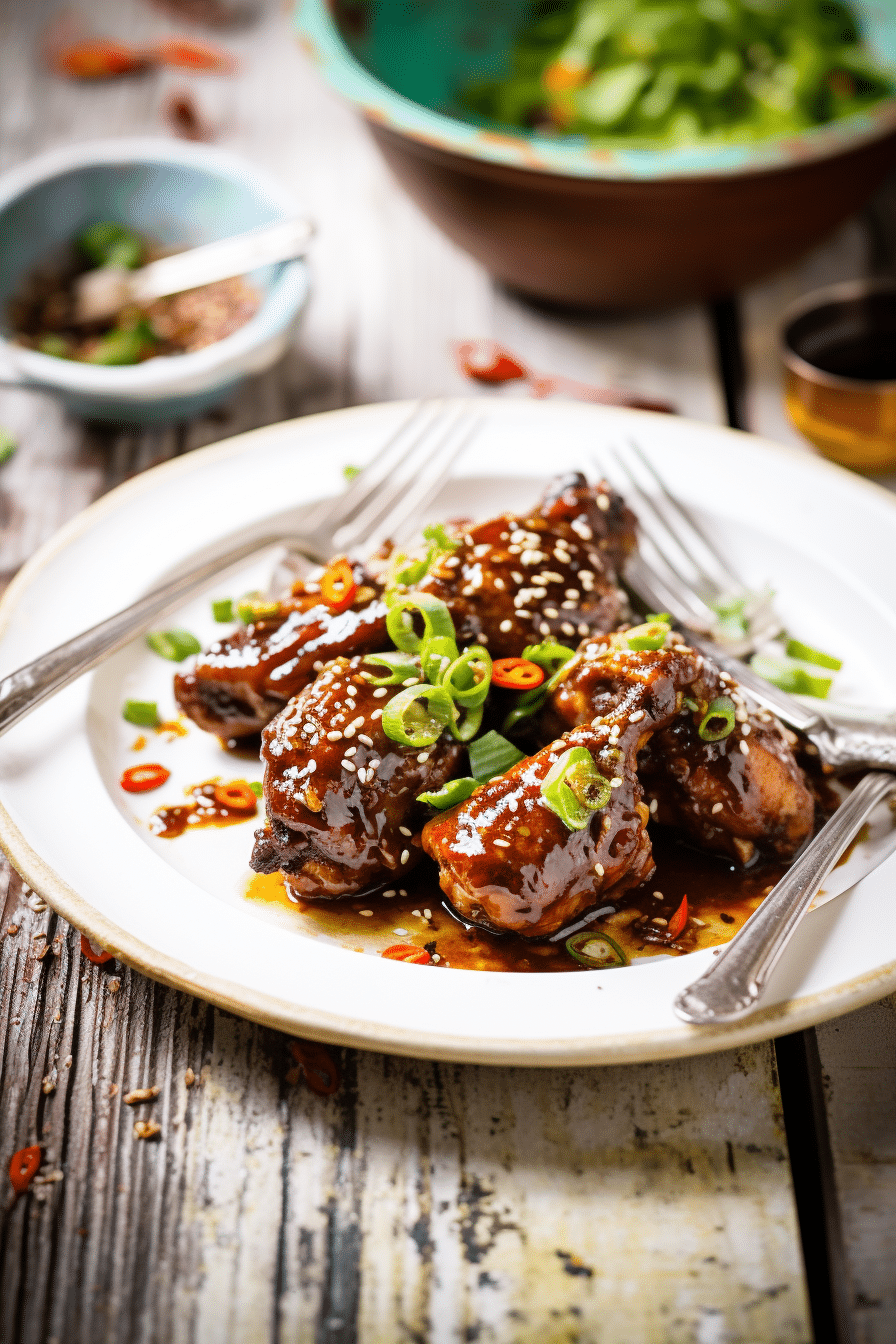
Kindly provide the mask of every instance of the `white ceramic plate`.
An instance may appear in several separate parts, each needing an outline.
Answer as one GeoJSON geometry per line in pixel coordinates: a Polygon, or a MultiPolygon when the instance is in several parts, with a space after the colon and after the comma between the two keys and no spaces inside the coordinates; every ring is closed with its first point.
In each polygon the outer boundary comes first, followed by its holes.
{"type": "MultiPolygon", "coordinates": [[[[893,830],[885,816],[836,877],[849,890],[807,917],[773,978],[761,1012],[731,1027],[708,1030],[684,1027],[672,1014],[672,999],[708,963],[709,950],[614,971],[564,975],[435,970],[359,954],[302,932],[299,921],[272,917],[243,897],[252,826],[202,830],[171,842],[150,836],[145,820],[160,801],[175,801],[182,786],[215,775],[260,775],[260,769],[226,756],[198,729],[170,744],[154,742],[152,754],[173,770],[165,795],[125,795],[116,782],[123,768],[139,759],[130,750],[136,731],[119,718],[125,697],[154,698],[173,711],[169,677],[173,668],[136,643],[40,708],[0,740],[0,841],[26,880],[72,923],[141,971],[239,1012],[305,1036],[429,1057],[545,1065],[650,1059],[712,1050],[789,1031],[857,1007],[896,988],[896,864],[893,830]]],[[[569,404],[476,400],[484,425],[431,518],[528,506],[550,474],[585,463],[601,442],[636,437],[757,587],[771,578],[783,618],[803,639],[845,655],[840,694],[884,708],[892,704],[896,641],[896,502],[884,492],[823,462],[740,433],[669,417],[569,404]]],[[[0,669],[6,672],[129,602],[223,537],[280,509],[342,489],[342,465],[364,461],[409,411],[407,404],[387,404],[316,416],[259,430],[161,466],[122,486],[67,525],[19,574],[0,605],[0,669]]],[[[265,585],[271,557],[221,581],[210,596],[265,585]]],[[[171,617],[206,639],[215,633],[206,596],[171,617]]]]}

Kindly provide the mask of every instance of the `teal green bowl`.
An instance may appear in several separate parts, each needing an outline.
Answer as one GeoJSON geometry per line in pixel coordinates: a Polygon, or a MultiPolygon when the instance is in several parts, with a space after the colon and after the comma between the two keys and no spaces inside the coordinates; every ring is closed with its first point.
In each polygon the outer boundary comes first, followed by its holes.
{"type": "Polygon", "coordinates": [[[0,380],[54,395],[76,416],[125,423],[178,421],[200,413],[229,397],[247,376],[267,368],[283,355],[308,293],[307,269],[301,259],[259,269],[249,278],[263,296],[257,313],[233,334],[199,351],[154,358],[134,366],[106,367],[59,359],[16,345],[7,318],[8,304],[26,274],[91,224],[102,219],[119,220],[165,246],[180,249],[226,237],[296,214],[293,205],[267,176],[214,148],[174,141],[125,139],[63,147],[0,176],[0,380]]]}
{"type": "MultiPolygon", "coordinates": [[[[427,4],[411,0],[297,0],[296,24],[300,39],[329,83],[360,110],[397,177],[437,223],[503,281],[534,296],[582,306],[638,307],[725,295],[801,256],[856,210],[896,162],[896,98],[861,114],[793,135],[746,144],[698,144],[658,150],[598,146],[579,138],[479,126],[459,115],[457,94],[469,81],[498,76],[504,71],[513,38],[530,6],[522,0],[445,0],[427,4]]],[[[856,5],[867,41],[883,63],[896,70],[896,4],[864,0],[856,5]]]]}

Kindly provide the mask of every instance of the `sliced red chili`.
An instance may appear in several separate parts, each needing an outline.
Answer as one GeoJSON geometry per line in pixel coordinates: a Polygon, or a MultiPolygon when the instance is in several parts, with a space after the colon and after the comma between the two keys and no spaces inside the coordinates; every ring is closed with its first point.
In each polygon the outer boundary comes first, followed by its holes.
{"type": "Polygon", "coordinates": [[[82,956],[94,964],[101,965],[113,959],[114,954],[103,949],[91,941],[87,936],[82,934],[80,940],[80,948],[82,956]]]}
{"type": "Polygon", "coordinates": [[[220,806],[229,809],[254,813],[257,809],[257,797],[247,782],[238,780],[227,784],[214,786],[214,798],[220,806]]]}
{"type": "Polygon", "coordinates": [[[149,63],[146,53],[140,50],[112,40],[98,39],[77,43],[57,53],[55,57],[55,64],[60,71],[73,79],[106,79],[129,74],[144,69],[149,63]]]}
{"type": "Polygon", "coordinates": [[[432,959],[426,949],[410,945],[393,945],[383,951],[381,957],[416,964],[430,964],[432,959]]]}
{"type": "Polygon", "coordinates": [[[545,679],[544,669],[534,662],[518,657],[510,657],[496,660],[492,666],[492,683],[499,687],[516,690],[531,690],[541,685],[545,679]]]}
{"type": "Polygon", "coordinates": [[[9,1176],[14,1189],[17,1195],[25,1194],[41,1165],[42,1151],[39,1145],[31,1145],[20,1150],[13,1155],[9,1164],[9,1176]]]}
{"type": "Polygon", "coordinates": [[[312,1042],[295,1040],[290,1043],[290,1050],[297,1064],[301,1067],[307,1084],[311,1090],[321,1095],[331,1095],[339,1089],[341,1078],[338,1066],[326,1050],[321,1046],[312,1042]]]}
{"type": "Polygon", "coordinates": [[[339,613],[349,608],[354,600],[357,592],[357,587],[351,565],[347,559],[341,558],[332,562],[320,580],[321,595],[326,603],[334,613],[339,613]]]}
{"type": "Polygon", "coordinates": [[[159,63],[177,67],[209,72],[230,72],[236,68],[236,59],[231,53],[220,47],[188,38],[173,36],[156,43],[153,49],[153,55],[159,63]]]}
{"type": "Polygon", "coordinates": [[[478,340],[459,343],[457,347],[457,356],[460,369],[468,378],[487,383],[499,383],[529,378],[528,370],[506,350],[491,340],[478,340]]]}
{"type": "Polygon", "coordinates": [[[158,763],[147,763],[130,767],[123,772],[120,778],[120,784],[123,789],[132,793],[140,793],[153,790],[164,784],[170,776],[170,771],[158,763]]]}
{"type": "Polygon", "coordinates": [[[688,919],[688,902],[686,894],[677,909],[670,919],[667,929],[667,935],[673,939],[678,937],[683,931],[688,919]]]}

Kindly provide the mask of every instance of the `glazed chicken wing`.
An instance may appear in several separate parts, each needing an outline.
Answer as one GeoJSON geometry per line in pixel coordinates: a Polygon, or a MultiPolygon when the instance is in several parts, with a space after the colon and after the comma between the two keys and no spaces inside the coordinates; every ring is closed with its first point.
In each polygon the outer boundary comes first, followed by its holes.
{"type": "Polygon", "coordinates": [[[539,938],[555,931],[608,895],[614,897],[650,878],[654,868],[646,825],[650,815],[637,774],[638,752],[653,733],[675,719],[683,692],[698,676],[697,655],[685,646],[675,646],[642,654],[617,652],[598,716],[476,790],[466,802],[425,825],[422,846],[439,864],[441,886],[462,917],[487,927],[539,938]],[[547,803],[543,789],[553,766],[574,748],[585,748],[609,789],[608,799],[581,828],[571,829],[547,803]]]}
{"type": "Polygon", "coordinates": [[[174,676],[175,697],[180,709],[205,730],[226,737],[240,737],[259,731],[312,679],[323,664],[338,655],[350,656],[378,651],[390,645],[386,631],[386,608],[381,598],[382,588],[360,564],[353,567],[358,590],[353,604],[344,612],[334,613],[323,603],[317,583],[297,584],[291,596],[281,603],[278,616],[253,622],[218,642],[199,655],[192,671],[174,676]]]}
{"type": "MultiPolygon", "coordinates": [[[[678,828],[703,848],[728,855],[741,865],[750,862],[757,850],[785,858],[790,857],[813,830],[814,802],[782,726],[767,712],[748,703],[734,679],[697,654],[699,672],[674,718],[646,742],[638,763],[638,772],[655,820],[678,828]],[[732,731],[717,740],[705,740],[698,731],[711,705],[719,699],[728,699],[735,720],[732,731]]],[[[615,637],[603,644],[584,644],[551,696],[549,724],[556,732],[590,720],[617,696],[615,637]]]]}
{"type": "Polygon", "coordinates": [[[399,883],[420,859],[419,831],[427,810],[416,801],[419,792],[439,789],[456,771],[461,746],[445,734],[433,745],[423,749],[401,746],[385,734],[381,723],[383,710],[403,686],[372,687],[363,657],[335,659],[264,731],[262,751],[265,767],[264,791],[269,824],[257,833],[250,865],[258,872],[282,871],[292,893],[307,899],[350,896],[389,881],[399,883]]]}

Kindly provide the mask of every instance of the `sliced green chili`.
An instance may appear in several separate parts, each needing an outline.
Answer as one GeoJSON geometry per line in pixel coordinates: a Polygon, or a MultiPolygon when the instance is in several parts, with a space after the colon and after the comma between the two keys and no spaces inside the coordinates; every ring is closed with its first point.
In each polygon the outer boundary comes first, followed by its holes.
{"type": "Polygon", "coordinates": [[[793,694],[800,694],[825,699],[833,683],[832,678],[814,677],[798,664],[785,660],[780,660],[756,654],[751,660],[750,665],[758,674],[780,688],[793,694]]]}
{"type": "Polygon", "coordinates": [[[711,702],[699,725],[698,732],[701,739],[707,742],[714,742],[724,739],[733,731],[736,721],[734,701],[728,696],[721,696],[711,702]]]}
{"type": "Polygon", "coordinates": [[[838,671],[842,668],[842,660],[794,639],[789,639],[786,648],[786,653],[789,658],[798,659],[825,668],[838,671]]]}
{"type": "Polygon", "coordinates": [[[425,642],[435,637],[455,638],[454,625],[446,604],[438,598],[426,593],[415,592],[396,598],[387,615],[387,631],[396,647],[405,652],[418,653],[425,642]],[[415,633],[413,616],[418,613],[422,618],[424,627],[423,635],[419,636],[415,633]]]}
{"type": "Polygon", "coordinates": [[[179,662],[183,661],[186,657],[201,651],[201,645],[198,639],[188,631],[180,629],[151,632],[146,636],[146,642],[149,647],[160,656],[170,661],[179,662]]]}
{"type": "Polygon", "coordinates": [[[425,684],[405,689],[394,696],[384,709],[381,722],[384,731],[388,737],[402,745],[414,747],[426,747],[435,744],[445,727],[451,723],[454,717],[454,707],[449,694],[442,688],[425,684]]]}
{"type": "Polygon", "coordinates": [[[372,686],[385,686],[401,684],[413,678],[419,678],[421,674],[418,661],[412,655],[396,651],[369,655],[364,656],[364,663],[388,669],[387,674],[383,676],[376,676],[368,672],[361,673],[372,686]]]}
{"type": "Polygon", "coordinates": [[[605,969],[625,966],[629,964],[626,954],[614,939],[605,933],[587,930],[567,938],[565,945],[567,950],[574,959],[591,969],[605,969]]]}
{"type": "Polygon", "coordinates": [[[426,792],[417,796],[417,801],[425,803],[434,807],[440,811],[446,810],[469,798],[478,785],[477,780],[471,777],[463,777],[449,781],[437,792],[426,792]]]}
{"type": "Polygon", "coordinates": [[[499,733],[490,731],[469,745],[468,751],[472,775],[480,782],[485,782],[504,773],[526,757],[515,746],[499,733]]]}
{"type": "Polygon", "coordinates": [[[440,681],[457,705],[466,709],[474,709],[484,704],[490,687],[492,671],[492,660],[486,649],[480,646],[473,645],[466,648],[444,672],[440,681]]]}
{"type": "Polygon", "coordinates": [[[541,794],[546,804],[570,830],[584,829],[589,823],[594,812],[606,806],[612,794],[610,782],[600,773],[589,750],[584,747],[574,747],[564,752],[548,773],[541,786],[541,794]]]}
{"type": "Polygon", "coordinates": [[[668,620],[657,620],[649,621],[622,634],[630,650],[636,651],[649,650],[657,650],[663,648],[670,629],[668,620]]]}
{"type": "Polygon", "coordinates": [[[122,711],[122,717],[128,722],[137,726],[146,727],[156,727],[160,721],[157,703],[130,699],[125,702],[122,711]]]}
{"type": "Polygon", "coordinates": [[[226,598],[212,601],[211,606],[213,617],[215,621],[221,623],[232,622],[235,618],[234,607],[232,599],[226,598]]]}

